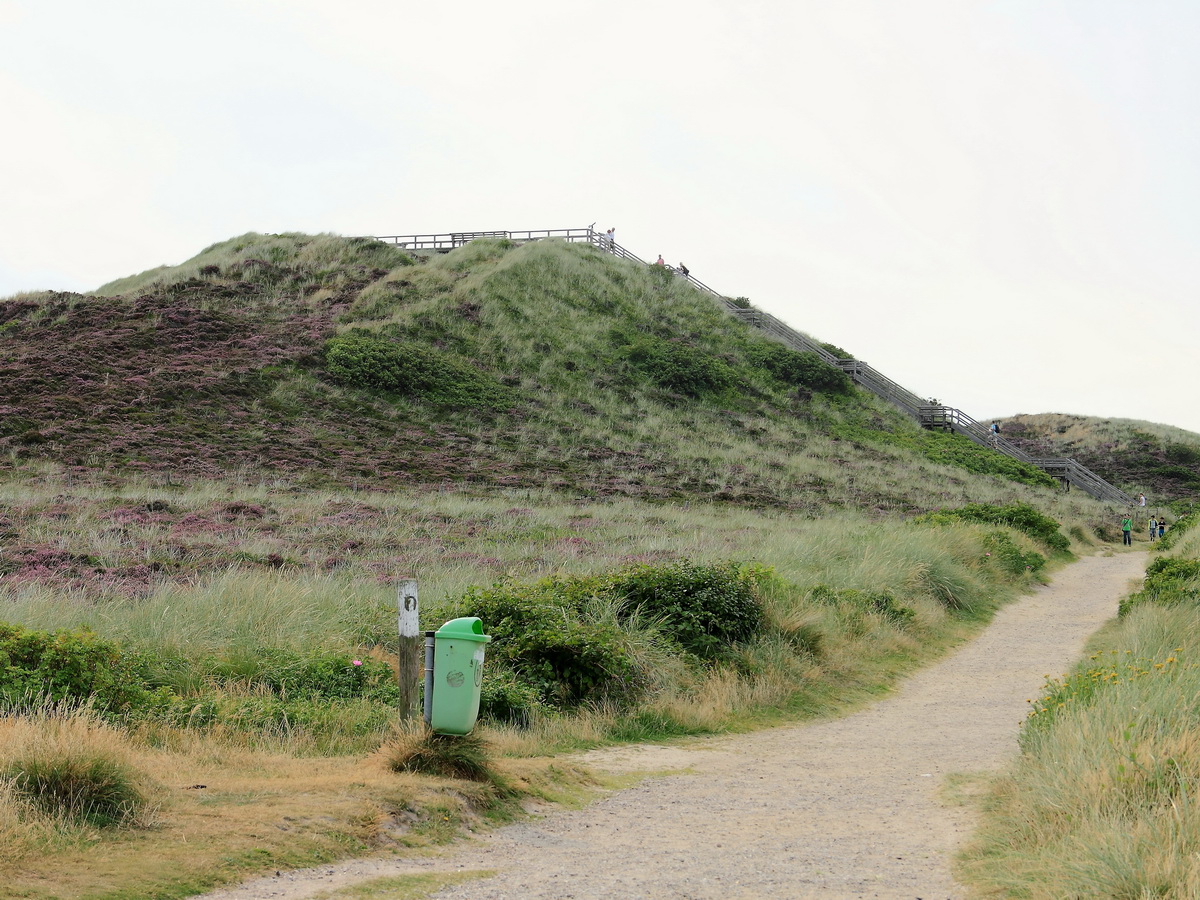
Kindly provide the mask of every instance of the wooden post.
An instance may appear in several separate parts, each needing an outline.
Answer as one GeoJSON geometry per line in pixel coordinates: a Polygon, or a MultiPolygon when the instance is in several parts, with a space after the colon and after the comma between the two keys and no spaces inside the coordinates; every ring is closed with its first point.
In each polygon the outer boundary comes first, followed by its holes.
{"type": "Polygon", "coordinates": [[[398,587],[399,673],[400,698],[399,703],[401,719],[407,719],[413,714],[423,677],[424,661],[424,648],[419,622],[418,582],[414,579],[403,581],[398,587]]]}

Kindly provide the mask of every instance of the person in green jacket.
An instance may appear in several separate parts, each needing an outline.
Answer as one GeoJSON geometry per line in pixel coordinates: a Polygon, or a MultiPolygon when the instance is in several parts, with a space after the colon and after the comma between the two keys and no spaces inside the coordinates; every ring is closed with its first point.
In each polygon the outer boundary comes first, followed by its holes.
{"type": "Polygon", "coordinates": [[[1127,514],[1122,520],[1123,542],[1127,547],[1132,545],[1132,518],[1127,514]]]}

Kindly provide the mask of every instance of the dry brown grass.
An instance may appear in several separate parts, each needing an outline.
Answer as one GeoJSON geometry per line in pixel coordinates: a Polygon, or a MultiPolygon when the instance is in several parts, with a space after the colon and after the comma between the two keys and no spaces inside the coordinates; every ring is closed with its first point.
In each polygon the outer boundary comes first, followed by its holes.
{"type": "MultiPolygon", "coordinates": [[[[154,821],[121,831],[119,839],[49,821],[30,822],[19,804],[0,790],[0,875],[12,895],[33,898],[110,896],[181,896],[261,872],[264,867],[301,867],[352,855],[417,851],[444,841],[498,814],[492,786],[391,771],[380,756],[299,759],[286,753],[247,749],[185,732],[175,732],[169,749],[151,746],[90,720],[58,729],[58,740],[85,740],[121,753],[149,783],[156,784],[154,821]]],[[[545,758],[498,759],[496,770],[522,793],[550,800],[569,799],[587,793],[595,782],[577,767],[545,758]]],[[[48,741],[46,723],[13,718],[4,720],[0,743],[6,753],[23,739],[48,741]]]]}

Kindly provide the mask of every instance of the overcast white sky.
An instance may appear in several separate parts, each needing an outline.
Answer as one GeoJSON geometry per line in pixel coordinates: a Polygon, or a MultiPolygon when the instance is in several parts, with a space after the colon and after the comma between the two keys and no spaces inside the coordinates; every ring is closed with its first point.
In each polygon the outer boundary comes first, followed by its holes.
{"type": "Polygon", "coordinates": [[[1063,412],[1150,420],[1200,432],[1200,303],[1200,4],[1192,0],[618,0],[503,3],[351,0],[0,0],[0,297],[25,289],[89,290],[116,277],[188,258],[214,242],[248,231],[369,234],[615,225],[618,241],[643,257],[685,262],[697,277],[863,359],[906,387],[983,419],[1022,412],[1063,412]]]}

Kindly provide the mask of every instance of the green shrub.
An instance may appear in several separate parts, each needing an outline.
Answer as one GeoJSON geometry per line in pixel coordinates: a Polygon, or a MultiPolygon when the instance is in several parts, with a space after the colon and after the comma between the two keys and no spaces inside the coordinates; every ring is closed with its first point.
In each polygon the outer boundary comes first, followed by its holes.
{"type": "Polygon", "coordinates": [[[1148,566],[1142,589],[1121,601],[1118,611],[1119,616],[1124,616],[1133,608],[1146,603],[1152,603],[1165,606],[1200,602],[1200,559],[1184,559],[1173,557],[1159,556],[1148,566]]]}
{"type": "Polygon", "coordinates": [[[1188,559],[1159,556],[1146,569],[1146,582],[1147,586],[1163,582],[1181,581],[1200,578],[1200,559],[1188,559]]]}
{"type": "Polygon", "coordinates": [[[480,709],[479,713],[481,720],[524,727],[528,727],[536,710],[543,706],[537,690],[533,685],[523,681],[511,669],[494,665],[489,661],[481,687],[480,709]]]}
{"type": "Polygon", "coordinates": [[[188,658],[171,651],[160,650],[142,657],[146,680],[151,684],[164,686],[187,698],[201,694],[215,687],[224,690],[261,689],[288,700],[366,700],[387,704],[398,703],[399,689],[393,669],[385,662],[366,656],[359,658],[348,652],[315,649],[309,653],[282,647],[232,648],[220,656],[211,655],[188,658]]]}
{"type": "Polygon", "coordinates": [[[1177,540],[1189,531],[1200,518],[1200,512],[1192,512],[1177,519],[1157,544],[1159,550],[1167,550],[1174,546],[1177,540]]]}
{"type": "Polygon", "coordinates": [[[773,341],[763,341],[752,346],[748,354],[751,364],[788,385],[818,392],[847,393],[852,389],[852,383],[848,376],[839,369],[827,363],[817,354],[811,351],[797,352],[780,343],[773,341]]]}
{"type": "Polygon", "coordinates": [[[1169,462],[1180,465],[1200,466],[1200,448],[1191,445],[1174,442],[1168,442],[1164,449],[1164,455],[1169,462]]]}
{"type": "Polygon", "coordinates": [[[915,617],[915,611],[898,603],[892,591],[873,591],[854,589],[835,589],[820,583],[811,589],[808,596],[812,601],[831,606],[847,606],[858,611],[874,613],[881,616],[893,624],[902,627],[912,622],[915,617]]]}
{"type": "Polygon", "coordinates": [[[1015,576],[1027,573],[1033,574],[1039,572],[1046,563],[1046,558],[1034,551],[1022,552],[1008,533],[996,531],[985,536],[984,545],[987,555],[994,564],[1007,574],[1015,576]]]}
{"type": "Polygon", "coordinates": [[[617,574],[612,581],[612,590],[621,601],[624,614],[639,613],[660,621],[665,631],[686,650],[703,659],[722,657],[731,644],[752,639],[762,626],[763,610],[757,595],[753,575],[733,563],[702,565],[681,561],[667,565],[636,567],[617,574]]]}
{"type": "Polygon", "coordinates": [[[333,338],[325,345],[326,368],[335,380],[355,388],[385,391],[440,405],[473,408],[502,409],[510,407],[515,401],[513,392],[469,363],[450,354],[415,344],[390,340],[366,333],[355,333],[333,338]]]}
{"type": "Polygon", "coordinates": [[[569,708],[591,702],[622,702],[635,699],[643,691],[646,679],[624,646],[623,636],[613,625],[584,621],[573,607],[564,604],[560,581],[552,579],[533,585],[496,584],[490,588],[472,588],[457,604],[463,615],[479,616],[493,638],[488,651],[490,658],[512,670],[522,683],[535,689],[540,700],[554,707],[569,708]]]}
{"type": "Polygon", "coordinates": [[[398,703],[399,689],[393,670],[385,663],[371,658],[358,659],[345,652],[317,651],[310,655],[283,648],[262,648],[232,659],[212,659],[204,666],[211,677],[221,681],[237,681],[268,688],[283,698],[340,700],[345,699],[364,699],[390,704],[398,703]]]}
{"type": "Polygon", "coordinates": [[[980,446],[964,436],[936,431],[924,431],[918,446],[926,457],[936,462],[956,466],[977,474],[995,475],[1016,482],[1030,485],[1054,488],[1057,484],[1052,476],[1035,466],[1010,457],[987,447],[980,446]]]}
{"type": "Polygon", "coordinates": [[[104,714],[125,714],[157,706],[162,700],[162,693],[148,690],[138,658],[123,652],[115,643],[101,639],[89,631],[40,632],[0,622],[0,706],[7,708],[35,706],[45,701],[85,704],[104,714]]]}
{"type": "Polygon", "coordinates": [[[820,346],[826,351],[839,359],[853,359],[854,355],[837,345],[826,342],[821,342],[820,346]]]}
{"type": "Polygon", "coordinates": [[[693,398],[725,391],[735,386],[736,378],[730,366],[722,360],[690,345],[649,335],[639,335],[630,339],[621,350],[621,356],[636,370],[647,376],[658,386],[693,398]]]}
{"type": "Polygon", "coordinates": [[[917,518],[915,521],[926,521],[941,524],[959,521],[1008,526],[1020,531],[1056,552],[1069,552],[1070,540],[1059,531],[1059,523],[1025,503],[1014,503],[1004,506],[976,503],[953,509],[936,511],[917,518]]]}
{"type": "Polygon", "coordinates": [[[560,709],[601,702],[623,705],[637,701],[650,683],[650,673],[629,648],[643,625],[649,622],[657,637],[640,637],[642,643],[665,640],[701,660],[723,659],[735,643],[753,639],[762,627],[763,609],[757,595],[755,571],[730,563],[704,565],[683,561],[662,565],[633,567],[603,576],[552,578],[524,585],[501,582],[489,588],[472,588],[454,605],[459,615],[478,616],[494,639],[487,654],[501,673],[481,703],[481,711],[500,720],[522,722],[539,702],[560,709]]]}

